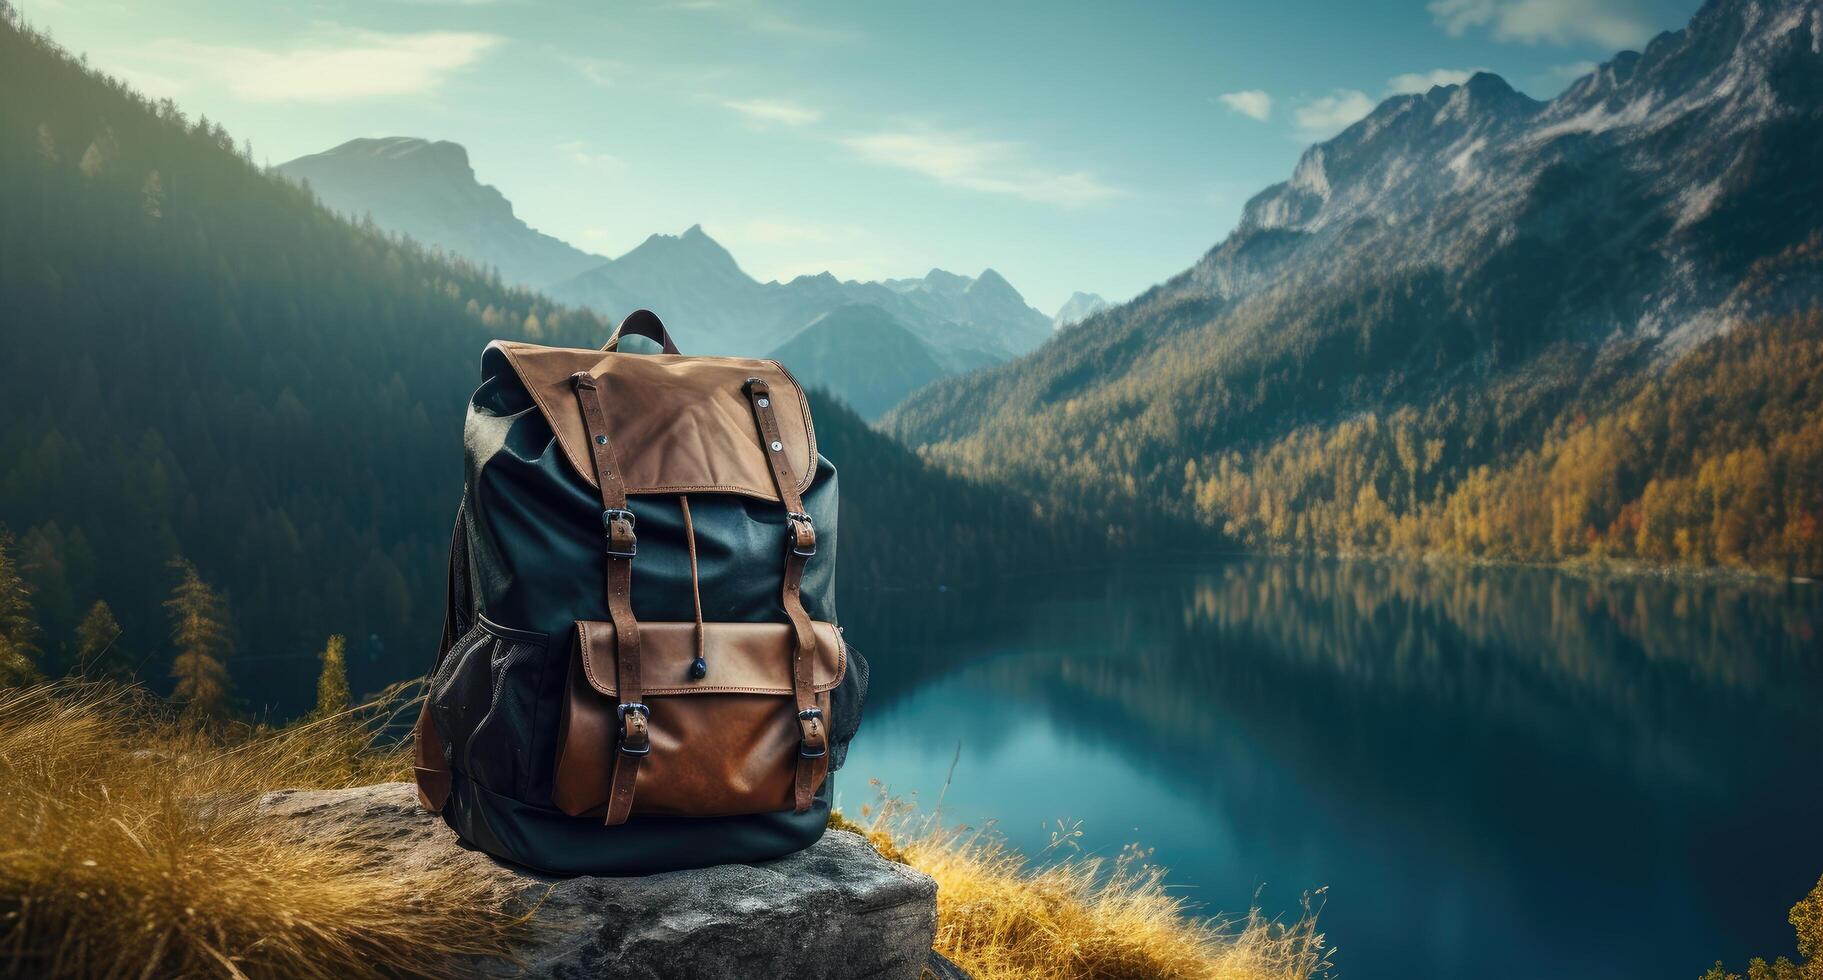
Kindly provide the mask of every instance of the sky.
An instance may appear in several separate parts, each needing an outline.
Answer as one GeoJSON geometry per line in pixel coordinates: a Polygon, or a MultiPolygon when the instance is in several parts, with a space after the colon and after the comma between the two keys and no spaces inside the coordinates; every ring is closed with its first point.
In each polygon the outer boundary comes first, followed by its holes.
{"type": "Polygon", "coordinates": [[[762,0],[373,0],[262,4],[236,0],[165,0],[155,3],[14,0],[28,21],[151,96],[168,96],[252,144],[256,160],[274,165],[360,137],[415,136],[463,143],[480,180],[500,188],[530,225],[601,255],[618,256],[654,233],[675,234],[698,222],[761,281],[829,271],[856,280],[921,275],[934,266],[969,275],[992,266],[1048,314],[1078,289],[1121,301],[1186,268],[1233,228],[1248,197],[1288,176],[1304,148],[1341,130],[1387,96],[1492,70],[1529,95],[1548,99],[1597,63],[1687,22],[1698,0],[1275,0],[1269,3],[997,3],[991,2],[821,3],[762,0]]]}

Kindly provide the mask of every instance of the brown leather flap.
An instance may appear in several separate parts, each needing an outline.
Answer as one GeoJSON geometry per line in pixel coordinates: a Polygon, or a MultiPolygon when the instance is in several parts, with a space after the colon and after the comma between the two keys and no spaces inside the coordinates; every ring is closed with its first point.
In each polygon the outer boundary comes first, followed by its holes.
{"type": "Polygon", "coordinates": [[[572,467],[593,486],[596,482],[584,424],[569,378],[578,371],[590,371],[602,389],[604,411],[628,494],[735,493],[770,501],[780,500],[743,385],[749,376],[765,379],[774,398],[786,465],[802,493],[815,476],[816,446],[808,405],[797,381],[777,361],[737,358],[628,354],[495,341],[547,419],[572,467]]]}
{"type": "MultiPolygon", "coordinates": [[[[688,673],[697,653],[694,622],[643,622],[639,623],[641,675],[645,696],[732,693],[791,695],[793,691],[791,669],[794,635],[789,623],[705,623],[703,629],[704,656],[709,668],[704,680],[692,680],[688,673]]],[[[577,624],[578,646],[587,680],[595,690],[610,698],[617,696],[615,680],[617,635],[611,622],[582,621],[577,624]]],[[[846,669],[845,649],[835,625],[818,621],[812,625],[818,640],[812,672],[816,692],[828,692],[840,684],[846,669]]]]}

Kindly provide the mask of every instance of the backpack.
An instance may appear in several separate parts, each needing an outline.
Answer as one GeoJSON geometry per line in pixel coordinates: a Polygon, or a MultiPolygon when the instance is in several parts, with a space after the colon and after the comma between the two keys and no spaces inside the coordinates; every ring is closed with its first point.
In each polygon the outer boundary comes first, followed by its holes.
{"type": "Polygon", "coordinates": [[[843,637],[834,604],[837,470],[819,454],[804,389],[776,360],[682,356],[658,317],[643,309],[629,316],[600,351],[497,341],[487,345],[465,423],[466,478],[450,549],[445,627],[413,742],[419,800],[475,849],[553,874],[635,874],[777,857],[817,842],[827,823],[832,780],[859,725],[869,668],[843,637]],[[641,335],[663,346],[661,355],[619,351],[623,335],[641,335]]]}

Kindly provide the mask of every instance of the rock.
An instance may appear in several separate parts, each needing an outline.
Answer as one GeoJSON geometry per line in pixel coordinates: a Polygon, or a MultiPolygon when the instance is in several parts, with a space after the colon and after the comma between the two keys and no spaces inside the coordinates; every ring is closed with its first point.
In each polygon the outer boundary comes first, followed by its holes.
{"type": "Polygon", "coordinates": [[[302,834],[370,847],[377,859],[408,874],[417,869],[457,863],[495,881],[511,909],[535,908],[531,941],[517,951],[519,964],[482,964],[485,973],[539,977],[681,978],[685,977],[918,978],[929,958],[935,931],[935,881],[920,872],[882,858],[857,834],[832,829],[810,849],[773,861],[627,878],[587,877],[564,879],[535,874],[465,848],[440,820],[418,808],[411,784],[394,783],[329,791],[280,791],[264,796],[260,808],[302,834]]]}

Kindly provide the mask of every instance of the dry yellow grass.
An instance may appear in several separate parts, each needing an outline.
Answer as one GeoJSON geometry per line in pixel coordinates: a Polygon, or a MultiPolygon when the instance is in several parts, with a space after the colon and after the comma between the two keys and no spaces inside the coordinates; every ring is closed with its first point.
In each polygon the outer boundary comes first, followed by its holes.
{"type": "Polygon", "coordinates": [[[50,977],[339,977],[376,974],[448,976],[468,954],[497,954],[506,949],[516,924],[481,887],[452,871],[405,878],[366,867],[362,850],[303,843],[275,833],[253,808],[261,791],[279,787],[337,787],[402,777],[399,753],[372,751],[358,713],[276,732],[249,729],[203,734],[181,725],[142,693],[116,687],[43,685],[0,691],[0,957],[0,974],[50,977]]]}
{"type": "Polygon", "coordinates": [[[1149,978],[1219,978],[1223,980],[1303,980],[1326,973],[1332,965],[1308,895],[1300,919],[1288,924],[1265,918],[1257,908],[1241,918],[1200,917],[1163,884],[1164,870],[1145,863],[1145,852],[1130,848],[1113,861],[1077,856],[1036,867],[990,832],[949,828],[890,803],[864,811],[865,826],[834,815],[831,825],[863,833],[883,855],[922,870],[938,881],[938,950],[980,980],[1120,980],[1149,978]]]}
{"type": "MultiPolygon", "coordinates": [[[[461,972],[467,957],[505,955],[525,923],[502,911],[498,897],[452,868],[402,876],[368,866],[364,848],[276,835],[254,806],[262,792],[280,788],[333,788],[406,778],[407,762],[398,748],[376,749],[367,735],[386,703],[280,731],[240,728],[198,733],[137,689],[63,683],[0,691],[0,974],[41,977],[337,977],[361,975],[448,976],[461,972]]],[[[1237,920],[1193,916],[1135,850],[1110,863],[1083,858],[1033,867],[990,834],[946,830],[887,805],[862,828],[835,817],[831,823],[863,831],[886,856],[923,869],[939,881],[939,950],[983,980],[1070,978],[1309,978],[1328,969],[1328,951],[1310,913],[1291,925],[1266,920],[1257,911],[1237,920]]]]}

